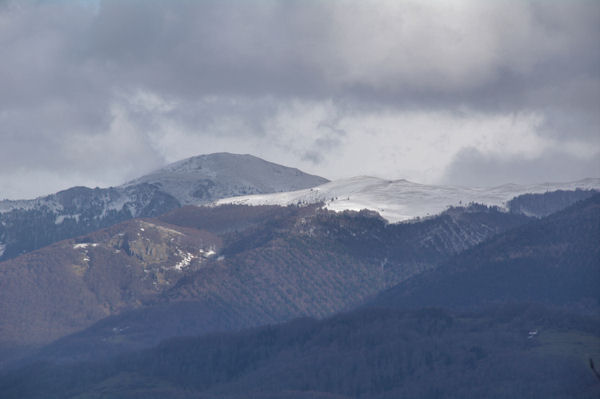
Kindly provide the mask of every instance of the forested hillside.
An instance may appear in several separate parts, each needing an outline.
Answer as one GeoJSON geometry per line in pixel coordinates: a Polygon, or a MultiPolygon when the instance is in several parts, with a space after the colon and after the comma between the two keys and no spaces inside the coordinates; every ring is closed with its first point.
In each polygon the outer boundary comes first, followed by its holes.
{"type": "Polygon", "coordinates": [[[568,305],[577,308],[598,309],[600,296],[600,194],[542,219],[505,232],[453,258],[435,270],[415,277],[381,294],[373,303],[379,305],[391,304],[403,307],[438,306],[473,307],[488,303],[527,301],[558,305],[568,305]]]}
{"type": "Polygon", "coordinates": [[[514,305],[489,308],[480,312],[459,314],[438,309],[425,309],[409,312],[387,309],[371,309],[351,312],[321,321],[301,319],[278,326],[264,327],[239,333],[219,334],[196,338],[180,338],[167,341],[153,349],[100,363],[82,363],[58,366],[47,363],[36,364],[0,376],[0,389],[5,399],[62,398],[200,398],[204,399],[279,398],[313,399],[336,398],[498,398],[592,399],[600,396],[600,384],[588,366],[589,357],[600,359],[599,335],[600,325],[597,318],[574,316],[564,312],[531,305],[514,305]]]}

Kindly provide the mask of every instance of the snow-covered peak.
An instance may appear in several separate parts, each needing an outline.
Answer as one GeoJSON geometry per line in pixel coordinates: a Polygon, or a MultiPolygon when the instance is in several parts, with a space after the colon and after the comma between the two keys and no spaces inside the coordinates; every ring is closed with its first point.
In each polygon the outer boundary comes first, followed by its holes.
{"type": "Polygon", "coordinates": [[[467,205],[472,202],[493,206],[506,207],[507,202],[517,196],[528,193],[542,193],[559,190],[591,189],[600,190],[600,179],[586,179],[575,182],[563,183],[549,183],[525,185],[508,184],[492,188],[426,185],[415,183],[405,180],[385,180],[373,177],[362,176],[330,182],[313,188],[290,192],[262,195],[253,195],[221,199],[215,204],[279,205],[324,203],[326,208],[336,211],[370,209],[376,211],[384,218],[393,223],[439,214],[451,206],[467,205]]]}
{"type": "MultiPolygon", "coordinates": [[[[251,155],[244,155],[225,153],[215,153],[188,158],[168,165],[151,173],[117,187],[101,189],[91,189],[84,187],[74,187],[55,194],[28,200],[0,200],[0,214],[16,209],[30,210],[43,208],[61,214],[67,207],[83,208],[94,202],[109,210],[120,210],[128,204],[134,204],[141,201],[145,204],[149,192],[155,191],[150,185],[173,197],[182,205],[196,205],[208,203],[216,199],[238,195],[280,192],[302,189],[325,183],[327,179],[305,173],[295,168],[287,167],[266,161],[251,155]]],[[[139,216],[140,209],[130,209],[133,216],[139,216]]]]}
{"type": "Polygon", "coordinates": [[[308,188],[327,182],[324,178],[307,174],[297,169],[287,167],[266,161],[251,155],[244,155],[225,153],[217,153],[192,157],[176,162],[140,178],[125,184],[124,187],[147,183],[157,185],[165,192],[176,198],[182,205],[193,204],[204,204],[220,198],[243,194],[252,194],[281,192],[308,188]]]}

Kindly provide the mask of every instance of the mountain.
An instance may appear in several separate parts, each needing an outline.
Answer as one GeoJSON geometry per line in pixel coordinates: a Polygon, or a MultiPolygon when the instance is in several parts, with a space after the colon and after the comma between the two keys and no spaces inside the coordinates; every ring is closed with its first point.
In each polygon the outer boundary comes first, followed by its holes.
{"type": "MultiPolygon", "coordinates": [[[[250,195],[218,200],[216,204],[279,205],[323,203],[326,208],[335,211],[368,209],[376,211],[384,218],[392,223],[437,215],[452,206],[459,206],[476,203],[508,209],[510,199],[525,194],[540,194],[560,190],[566,191],[583,190],[587,192],[593,190],[600,190],[600,179],[589,179],[568,183],[549,183],[533,185],[524,185],[508,184],[491,188],[471,188],[455,186],[439,186],[418,184],[404,180],[384,180],[377,178],[364,176],[334,181],[316,187],[290,192],[261,195],[250,195]]],[[[533,210],[528,210],[530,216],[544,216],[543,212],[538,214],[533,210]]]]}
{"type": "Polygon", "coordinates": [[[74,187],[48,196],[30,200],[0,201],[0,262],[63,239],[79,236],[132,218],[157,216],[184,205],[202,205],[226,196],[287,191],[307,188],[325,183],[326,179],[304,173],[296,169],[282,166],[248,155],[219,153],[197,156],[174,163],[147,175],[118,187],[98,188],[74,187]]]}
{"type": "Polygon", "coordinates": [[[489,303],[524,301],[599,310],[600,301],[600,195],[599,193],[564,210],[501,234],[458,255],[434,270],[414,277],[379,295],[371,304],[375,306],[420,307],[425,306],[474,307],[489,303]]]}
{"type": "MultiPolygon", "coordinates": [[[[372,212],[337,212],[321,210],[318,206],[280,208],[265,206],[250,207],[229,205],[210,208],[183,208],[159,218],[162,222],[192,228],[206,229],[222,238],[224,243],[215,264],[208,261],[202,269],[183,277],[160,297],[159,303],[106,318],[84,330],[59,340],[43,349],[41,359],[78,359],[82,353],[92,357],[149,346],[166,337],[235,329],[267,323],[274,323],[300,316],[327,316],[337,311],[354,307],[398,282],[415,281],[452,262],[462,262],[462,254],[479,248],[498,234],[515,234],[513,245],[517,246],[523,236],[518,227],[546,221],[479,205],[472,205],[467,208],[451,208],[438,216],[411,223],[389,224],[372,212]]],[[[453,280],[450,287],[424,289],[412,305],[419,308],[422,304],[451,305],[451,301],[428,302],[428,298],[443,298],[445,291],[465,296],[477,289],[453,280]]],[[[527,195],[526,204],[540,209],[546,204],[553,203],[554,193],[527,195]]],[[[575,230],[567,225],[568,217],[554,227],[572,233],[569,239],[585,242],[588,232],[575,230]]],[[[492,301],[510,300],[512,291],[491,290],[488,296],[492,301]]],[[[586,217],[573,217],[571,223],[586,225],[586,217]]],[[[376,303],[391,306],[395,303],[393,295],[391,300],[376,303]]],[[[520,272],[512,270],[512,279],[520,279],[520,272]]],[[[558,191],[558,199],[572,198],[558,191]]],[[[570,301],[563,301],[557,296],[560,305],[568,305],[570,301]]],[[[522,197],[516,197],[512,203],[519,204],[522,197]]],[[[589,193],[572,192],[573,197],[589,193]]],[[[402,289],[390,289],[390,292],[402,293],[402,289]]],[[[468,276],[460,276],[463,281],[471,281],[468,276]]],[[[540,249],[552,254],[551,247],[540,249]]],[[[529,298],[515,295],[514,300],[529,298]]],[[[596,283],[592,277],[588,289],[596,283]]],[[[483,299],[474,296],[473,303],[483,299]]],[[[573,273],[578,279],[582,273],[573,273]]],[[[532,284],[526,278],[523,284],[532,284]]],[[[542,269],[540,277],[546,279],[542,269]]]]}
{"type": "Polygon", "coordinates": [[[101,398],[260,399],[316,399],[469,398],[510,399],[514,398],[591,399],[600,396],[600,384],[589,367],[589,357],[600,358],[598,343],[600,326],[597,318],[575,316],[564,311],[529,305],[513,305],[488,308],[481,312],[457,313],[436,309],[405,311],[390,309],[363,309],[321,320],[300,319],[278,326],[268,326],[242,332],[172,339],[154,348],[101,362],[66,364],[38,363],[0,375],[0,391],[5,399],[101,398]]]}
{"type": "Polygon", "coordinates": [[[372,212],[336,212],[321,210],[318,206],[296,207],[254,207],[229,205],[217,207],[183,207],[157,219],[135,219],[74,239],[69,239],[7,261],[0,263],[0,349],[42,345],[71,333],[78,333],[46,350],[54,358],[106,354],[155,344],[165,337],[194,334],[279,322],[302,316],[323,317],[351,307],[409,277],[435,267],[450,257],[496,234],[529,221],[528,217],[481,206],[450,210],[437,217],[416,223],[389,224],[372,212]]]}
{"type": "Polygon", "coordinates": [[[243,195],[285,192],[305,189],[329,182],[321,177],[307,174],[297,169],[286,167],[260,159],[251,155],[238,155],[226,153],[216,153],[214,154],[197,156],[176,162],[154,172],[125,184],[124,187],[136,186],[140,184],[148,184],[157,186],[162,191],[174,197],[183,205],[200,205],[209,203],[221,198],[243,195]]]}
{"type": "Polygon", "coordinates": [[[0,391],[5,398],[121,397],[282,398],[508,397],[597,398],[599,390],[586,358],[597,359],[600,262],[600,194],[578,190],[523,195],[506,202],[505,209],[474,204],[449,208],[438,215],[392,225],[372,210],[334,212],[318,204],[303,206],[265,206],[226,205],[206,207],[183,206],[158,217],[131,220],[0,262],[0,366],[13,368],[0,374],[0,391]],[[305,318],[282,325],[231,333],[242,328],[278,323],[305,316],[327,319],[319,321],[305,318]],[[143,352],[166,338],[197,335],[201,337],[172,339],[143,352]],[[427,309],[423,306],[445,307],[451,310],[427,309]],[[347,314],[330,316],[359,307],[347,314]]]}
{"type": "Polygon", "coordinates": [[[135,219],[89,235],[56,243],[37,251],[0,263],[0,349],[44,343],[82,328],[100,319],[127,309],[139,308],[181,277],[183,269],[198,268],[222,246],[220,238],[207,232],[175,227],[154,220],[135,219]]]}
{"type": "Polygon", "coordinates": [[[589,198],[596,194],[599,190],[587,190],[577,189],[573,191],[561,190],[547,192],[540,194],[524,194],[514,198],[507,202],[507,207],[511,213],[515,213],[537,217],[543,217],[559,211],[568,207],[579,201],[589,198]]]}
{"type": "MultiPolygon", "coordinates": [[[[0,373],[0,391],[5,398],[82,398],[86,397],[239,399],[243,398],[344,399],[348,398],[387,399],[402,397],[447,398],[597,398],[600,388],[589,361],[599,359],[598,285],[600,278],[600,193],[547,216],[539,219],[478,205],[451,209],[438,216],[413,223],[389,224],[372,212],[335,212],[313,207],[225,206],[210,208],[185,207],[158,218],[125,223],[142,223],[121,237],[120,250],[138,259],[152,255],[148,250],[176,240],[183,253],[200,246],[204,256],[180,255],[186,266],[170,251],[147,272],[153,276],[176,270],[181,278],[165,279],[159,294],[152,292],[146,306],[105,318],[82,332],[58,340],[31,357],[27,365],[0,373]],[[358,309],[317,320],[305,317],[285,323],[235,332],[218,331],[280,321],[296,316],[325,316],[352,307],[393,281],[403,280],[358,309]],[[175,337],[142,351],[130,352],[170,336],[175,337]],[[147,245],[146,231],[154,231],[158,241],[147,245]],[[196,241],[186,241],[187,234],[197,234],[196,241]]],[[[119,237],[119,225],[80,242],[67,241],[90,265],[108,237],[119,237]]],[[[548,208],[549,194],[517,198],[513,203],[540,210],[548,208]]],[[[54,310],[53,317],[64,317],[54,310]]]]}

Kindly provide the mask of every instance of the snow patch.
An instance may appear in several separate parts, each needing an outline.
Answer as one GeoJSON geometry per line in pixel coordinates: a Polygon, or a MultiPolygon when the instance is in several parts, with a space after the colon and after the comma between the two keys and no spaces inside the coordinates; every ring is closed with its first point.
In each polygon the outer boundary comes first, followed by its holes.
{"type": "Polygon", "coordinates": [[[77,222],[79,222],[80,214],[75,214],[71,215],[69,214],[66,214],[62,215],[57,215],[54,222],[56,226],[63,223],[65,219],[73,219],[77,222]]]}
{"type": "Polygon", "coordinates": [[[173,268],[180,271],[184,268],[189,266],[194,258],[197,258],[192,253],[181,251],[183,250],[177,249],[178,254],[181,258],[181,259],[177,264],[173,266],[173,268]]]}
{"type": "Polygon", "coordinates": [[[4,244],[0,244],[0,257],[4,254],[6,247],[6,245],[4,244]]]}
{"type": "Polygon", "coordinates": [[[90,247],[88,246],[95,247],[96,247],[100,244],[96,243],[78,243],[73,245],[73,249],[84,249],[90,247]]]}
{"type": "MultiPolygon", "coordinates": [[[[139,222],[139,230],[143,232],[146,229],[153,229],[157,230],[161,233],[173,236],[183,236],[184,234],[179,231],[157,224],[153,224],[148,222],[142,221],[144,222],[139,222]]],[[[138,235],[140,234],[139,232],[138,235]]]]}
{"type": "Polygon", "coordinates": [[[213,256],[216,255],[215,247],[213,246],[211,246],[208,250],[202,249],[199,250],[199,252],[200,256],[204,258],[208,258],[213,256]]]}
{"type": "Polygon", "coordinates": [[[185,268],[189,266],[194,259],[206,259],[215,255],[216,255],[215,247],[212,246],[207,249],[199,249],[197,256],[192,253],[186,252],[178,248],[177,249],[177,254],[180,258],[180,261],[174,265],[171,269],[179,270],[180,271],[185,268]]]}

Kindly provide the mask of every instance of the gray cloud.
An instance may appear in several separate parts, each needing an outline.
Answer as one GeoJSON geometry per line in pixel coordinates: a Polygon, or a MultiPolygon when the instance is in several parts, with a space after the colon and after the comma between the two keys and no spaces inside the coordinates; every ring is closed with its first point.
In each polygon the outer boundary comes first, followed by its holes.
{"type": "Polygon", "coordinates": [[[585,176],[600,176],[600,153],[596,153],[591,157],[583,160],[560,151],[552,151],[546,152],[537,157],[529,159],[513,157],[505,158],[487,156],[474,149],[465,149],[458,154],[453,162],[446,171],[445,180],[452,184],[471,186],[485,186],[496,185],[500,182],[523,184],[538,182],[565,182],[578,180],[585,176]]]}
{"type": "MultiPolygon", "coordinates": [[[[101,1],[32,2],[6,1],[0,3],[0,151],[0,197],[40,194],[14,176],[54,173],[62,186],[77,184],[115,184],[182,156],[214,150],[253,152],[268,159],[284,161],[330,177],[343,176],[350,167],[335,164],[328,158],[357,153],[359,140],[369,140],[377,116],[395,115],[397,134],[387,124],[383,148],[410,148],[401,144],[410,137],[413,151],[427,152],[407,130],[418,116],[445,115],[440,120],[489,119],[482,126],[497,133],[493,122],[509,116],[522,121],[524,115],[534,115],[540,120],[530,126],[535,136],[552,143],[533,162],[542,165],[562,141],[572,148],[589,148],[560,153],[570,160],[563,165],[573,177],[589,170],[589,152],[600,152],[600,47],[600,4],[592,1],[479,2],[361,1],[272,0],[256,1],[101,1]],[[338,134],[352,129],[349,119],[366,133],[338,134]]],[[[399,161],[412,155],[399,152],[381,169],[380,176],[395,170],[396,177],[423,178],[399,161]]],[[[456,161],[446,173],[440,163],[429,180],[456,180],[465,156],[456,154],[456,161]]],[[[516,180],[503,173],[489,174],[491,180],[516,180]]],[[[489,142],[470,145],[479,152],[493,140],[483,131],[489,142]]],[[[490,160],[488,169],[504,167],[490,160]]],[[[370,159],[379,161],[376,146],[370,159]]],[[[445,129],[441,122],[428,130],[445,129]]],[[[511,156],[521,159],[517,148],[511,156]]]]}

